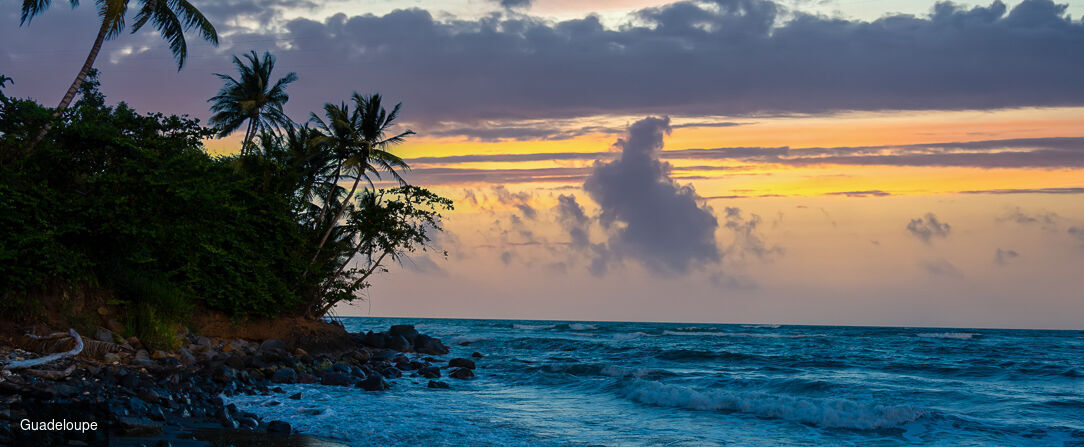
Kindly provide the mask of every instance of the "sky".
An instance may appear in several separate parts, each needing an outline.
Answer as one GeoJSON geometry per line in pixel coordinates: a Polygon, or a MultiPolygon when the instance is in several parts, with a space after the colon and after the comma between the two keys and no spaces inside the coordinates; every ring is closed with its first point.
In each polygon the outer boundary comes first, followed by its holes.
{"type": "MultiPolygon", "coordinates": [[[[953,3],[910,0],[729,0],[668,2],[645,0],[415,0],[409,1],[223,0],[193,2],[216,24],[222,40],[217,48],[189,36],[189,60],[179,72],[162,40],[148,31],[107,41],[96,65],[108,100],[127,102],[138,109],[209,118],[207,101],[221,85],[212,73],[232,73],[229,56],[253,50],[274,52],[280,76],[297,71],[286,112],[299,122],[326,102],[340,102],[356,91],[403,103],[400,127],[418,134],[394,150],[413,165],[406,179],[456,200],[435,243],[448,257],[417,253],[374,282],[363,302],[335,309],[338,315],[538,319],[1084,329],[1084,107],[1084,3],[1040,0],[953,3]]],[[[0,0],[0,72],[15,79],[5,93],[54,104],[74,77],[97,30],[92,3],[72,9],[60,1],[27,25],[19,26],[19,1],[0,0]]],[[[206,142],[211,153],[228,153],[238,147],[238,136],[206,142]]]]}

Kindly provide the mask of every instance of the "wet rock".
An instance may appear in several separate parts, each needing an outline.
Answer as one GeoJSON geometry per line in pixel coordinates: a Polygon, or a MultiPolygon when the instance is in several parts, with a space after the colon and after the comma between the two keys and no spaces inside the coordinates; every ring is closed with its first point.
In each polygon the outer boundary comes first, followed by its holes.
{"type": "Polygon", "coordinates": [[[464,358],[454,358],[449,361],[449,366],[455,368],[466,368],[472,370],[476,368],[474,361],[464,358]]]}
{"type": "Polygon", "coordinates": [[[412,347],[410,343],[404,337],[397,335],[388,335],[386,342],[386,347],[393,350],[397,351],[404,352],[410,351],[412,347]]]}
{"type": "Polygon", "coordinates": [[[471,355],[471,357],[476,358],[483,358],[484,356],[484,355],[478,352],[473,352],[471,355]]]}
{"type": "Polygon", "coordinates": [[[297,383],[304,384],[314,384],[320,382],[320,378],[310,374],[305,373],[298,376],[297,383]]]}
{"type": "Polygon", "coordinates": [[[166,417],[164,413],[160,407],[155,407],[148,411],[148,417],[153,420],[158,421],[165,421],[166,417]]]}
{"type": "Polygon", "coordinates": [[[255,419],[250,417],[243,417],[236,419],[240,426],[248,428],[255,428],[259,426],[259,422],[255,419]]]}
{"type": "Polygon", "coordinates": [[[272,351],[273,352],[287,352],[287,347],[285,343],[281,340],[277,339],[268,339],[261,343],[259,350],[262,352],[272,351]]]}
{"type": "Polygon", "coordinates": [[[222,383],[228,383],[233,381],[237,379],[237,374],[236,370],[230,367],[226,366],[219,366],[213,373],[212,377],[215,382],[222,383]]]}
{"type": "Polygon", "coordinates": [[[164,359],[165,358],[170,356],[169,354],[164,351],[160,350],[155,350],[150,355],[151,359],[156,360],[164,359]]]}
{"type": "Polygon", "coordinates": [[[422,334],[416,337],[414,341],[414,351],[419,353],[431,355],[443,355],[448,353],[449,349],[438,339],[422,334]]]}
{"type": "Polygon", "coordinates": [[[348,374],[339,372],[331,372],[323,375],[320,381],[321,385],[344,386],[352,385],[356,382],[355,378],[348,374]]]}
{"type": "Polygon", "coordinates": [[[177,353],[180,359],[181,364],[185,366],[190,366],[196,363],[197,361],[194,355],[188,350],[184,348],[180,348],[177,353]]]}
{"type": "Polygon", "coordinates": [[[271,378],[272,382],[281,384],[284,383],[293,383],[297,382],[297,373],[293,369],[287,368],[280,368],[275,371],[271,378]]]}
{"type": "Polygon", "coordinates": [[[426,367],[418,370],[418,374],[422,377],[432,379],[441,377],[441,373],[439,368],[434,366],[426,367]]]}
{"type": "Polygon", "coordinates": [[[447,389],[451,387],[447,384],[447,383],[439,381],[431,380],[428,383],[427,387],[429,388],[442,389],[447,389]]]}
{"type": "Polygon", "coordinates": [[[143,346],[139,338],[135,336],[131,336],[126,339],[127,343],[135,349],[141,349],[143,346]]]}
{"type": "Polygon", "coordinates": [[[241,356],[237,355],[233,355],[226,359],[225,364],[230,367],[239,370],[244,369],[246,365],[244,360],[241,356]]]}
{"type": "Polygon", "coordinates": [[[458,368],[453,370],[449,373],[449,377],[460,379],[469,379],[474,377],[474,374],[472,370],[465,368],[458,368]]]}
{"type": "Polygon", "coordinates": [[[154,444],[154,447],[173,447],[173,445],[170,441],[166,440],[160,440],[154,444]]]}
{"type": "Polygon", "coordinates": [[[153,403],[159,403],[161,397],[159,393],[152,389],[148,388],[143,388],[138,393],[139,398],[146,402],[153,403]]]}
{"type": "Polygon", "coordinates": [[[119,363],[121,360],[120,356],[114,353],[105,353],[103,357],[103,361],[108,364],[112,364],[119,363]]]}
{"type": "Polygon", "coordinates": [[[135,417],[122,417],[117,420],[116,425],[121,433],[128,436],[153,436],[162,433],[162,425],[145,418],[135,417]]]}
{"type": "Polygon", "coordinates": [[[301,392],[299,392],[289,396],[288,398],[294,400],[301,400],[303,396],[301,392]]]}
{"type": "Polygon", "coordinates": [[[275,420],[268,423],[267,428],[268,433],[289,434],[292,432],[292,428],[290,424],[286,422],[282,421],[275,420]]]}
{"type": "Polygon", "coordinates": [[[376,348],[385,348],[385,341],[384,334],[380,333],[375,333],[369,330],[362,338],[362,343],[368,346],[376,348]]]}
{"type": "Polygon", "coordinates": [[[402,337],[408,341],[413,341],[419,334],[413,325],[394,325],[389,329],[388,333],[393,336],[398,336],[402,337]]]}
{"type": "Polygon", "coordinates": [[[357,384],[357,387],[361,388],[367,391],[381,391],[389,389],[390,387],[383,377],[378,373],[374,373],[357,384]]]}

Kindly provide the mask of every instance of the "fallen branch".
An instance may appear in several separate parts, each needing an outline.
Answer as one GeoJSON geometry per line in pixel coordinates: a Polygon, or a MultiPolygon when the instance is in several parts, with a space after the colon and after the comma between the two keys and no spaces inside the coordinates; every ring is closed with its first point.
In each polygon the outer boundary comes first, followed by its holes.
{"type": "MultiPolygon", "coordinates": [[[[76,344],[70,351],[63,352],[46,355],[38,358],[20,361],[13,361],[4,365],[0,369],[9,370],[29,368],[48,363],[64,358],[78,355],[83,349],[84,345],[82,339],[74,329],[70,329],[67,335],[71,336],[75,340],[76,344]]],[[[47,339],[60,338],[56,333],[42,337],[30,336],[31,338],[40,339],[47,339]]]]}
{"type": "Polygon", "coordinates": [[[57,380],[65,378],[71,375],[77,367],[73,364],[66,369],[61,371],[31,369],[24,370],[24,373],[50,380],[57,380]]]}

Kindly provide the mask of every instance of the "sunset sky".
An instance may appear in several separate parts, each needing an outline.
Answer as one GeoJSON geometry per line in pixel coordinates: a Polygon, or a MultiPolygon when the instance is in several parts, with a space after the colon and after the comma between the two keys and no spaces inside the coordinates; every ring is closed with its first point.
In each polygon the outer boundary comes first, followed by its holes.
{"type": "MultiPolygon", "coordinates": [[[[268,50],[278,57],[277,76],[298,72],[286,110],[298,122],[325,102],[345,100],[351,92],[381,92],[387,101],[403,103],[401,126],[419,134],[395,150],[413,165],[407,179],[457,201],[437,242],[449,258],[419,254],[376,281],[367,302],[337,309],[341,315],[981,327],[1084,328],[1084,20],[1084,2],[936,3],[915,0],[795,1],[738,0],[665,2],[645,0],[450,0],[446,1],[192,0],[218,27],[222,44],[216,48],[190,37],[188,63],[179,73],[164,42],[150,30],[108,41],[98,61],[103,91],[110,101],[126,101],[137,109],[209,118],[207,99],[221,86],[212,73],[232,73],[229,55],[268,50]]],[[[20,28],[16,0],[0,0],[0,72],[15,79],[5,92],[54,105],[74,76],[98,30],[93,1],[71,10],[64,1],[20,28]]],[[[215,154],[235,151],[238,137],[206,142],[215,154]]]]}

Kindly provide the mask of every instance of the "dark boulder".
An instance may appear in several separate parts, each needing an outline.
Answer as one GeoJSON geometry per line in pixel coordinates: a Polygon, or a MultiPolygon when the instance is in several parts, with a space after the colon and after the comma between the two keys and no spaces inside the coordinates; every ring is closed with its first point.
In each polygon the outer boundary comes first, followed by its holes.
{"type": "Polygon", "coordinates": [[[387,367],[380,371],[383,376],[391,378],[399,378],[403,376],[402,371],[394,367],[387,367]]]}
{"type": "Polygon", "coordinates": [[[439,368],[434,366],[426,367],[418,370],[418,374],[423,377],[431,379],[441,377],[441,373],[439,368]]]}
{"type": "Polygon", "coordinates": [[[474,377],[474,374],[472,370],[465,368],[458,368],[453,370],[449,373],[449,377],[460,379],[469,379],[474,377]]]}
{"type": "Polygon", "coordinates": [[[471,357],[476,358],[482,358],[484,357],[483,354],[482,354],[478,352],[473,352],[471,355],[471,357]]]}
{"type": "Polygon", "coordinates": [[[213,380],[220,383],[227,383],[231,382],[236,379],[237,375],[236,370],[227,366],[219,366],[214,372],[212,376],[213,380]]]}
{"type": "Polygon", "coordinates": [[[376,348],[385,348],[385,339],[383,333],[375,333],[370,331],[362,337],[362,343],[365,345],[376,348]]]}
{"type": "Polygon", "coordinates": [[[416,337],[414,341],[414,351],[419,353],[431,355],[443,355],[448,353],[449,349],[438,339],[422,334],[416,337]]]}
{"type": "Polygon", "coordinates": [[[301,392],[298,392],[298,393],[291,395],[287,398],[294,400],[300,400],[304,397],[303,396],[301,392]]]}
{"type": "Polygon", "coordinates": [[[356,382],[355,378],[348,374],[339,372],[331,372],[323,375],[320,382],[321,385],[346,386],[352,385],[356,382]]]}
{"type": "Polygon", "coordinates": [[[259,350],[265,352],[286,352],[287,348],[286,344],[282,340],[276,339],[269,339],[261,343],[259,350]]]}
{"type": "Polygon", "coordinates": [[[297,374],[295,370],[288,368],[280,368],[275,371],[270,380],[275,383],[295,383],[297,380],[297,374]]]}
{"type": "Polygon", "coordinates": [[[419,334],[413,325],[392,325],[388,332],[391,335],[396,336],[400,336],[409,341],[413,341],[419,334]]]}
{"type": "Polygon", "coordinates": [[[476,368],[474,361],[464,358],[454,358],[449,361],[449,366],[455,368],[466,368],[472,370],[476,368]]]}
{"type": "Polygon", "coordinates": [[[123,435],[130,436],[153,436],[162,433],[162,425],[144,418],[132,417],[122,417],[118,418],[116,426],[123,435]]]}
{"type": "Polygon", "coordinates": [[[439,381],[431,380],[428,383],[428,388],[445,389],[451,388],[450,387],[447,383],[439,381]]]}
{"type": "Polygon", "coordinates": [[[410,343],[407,339],[402,336],[398,335],[392,335],[388,334],[386,341],[386,348],[401,352],[405,352],[410,351],[412,347],[410,343]]]}
{"type": "Polygon", "coordinates": [[[292,428],[290,424],[286,422],[282,421],[275,420],[268,423],[267,428],[268,433],[290,434],[292,432],[292,428]]]}
{"type": "Polygon", "coordinates": [[[374,373],[357,384],[357,387],[361,388],[367,391],[381,391],[389,389],[390,387],[383,377],[378,373],[374,373]]]}

